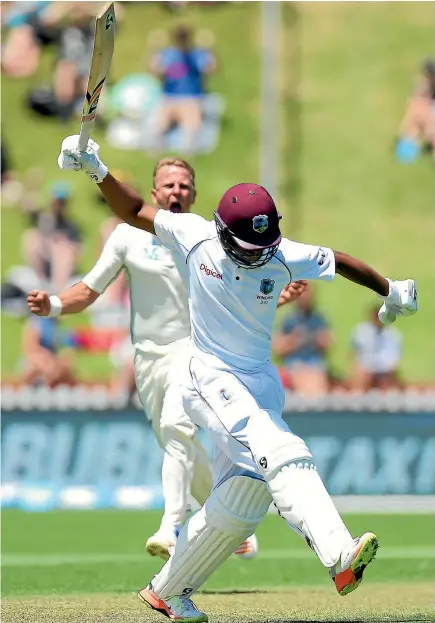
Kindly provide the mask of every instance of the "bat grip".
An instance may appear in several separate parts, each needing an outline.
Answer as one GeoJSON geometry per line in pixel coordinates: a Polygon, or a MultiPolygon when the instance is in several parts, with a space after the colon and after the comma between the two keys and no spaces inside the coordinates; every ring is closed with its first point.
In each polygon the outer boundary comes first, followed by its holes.
{"type": "Polygon", "coordinates": [[[87,146],[89,138],[90,138],[93,124],[93,122],[89,122],[87,123],[82,123],[79,136],[78,147],[78,151],[86,151],[87,146]]]}

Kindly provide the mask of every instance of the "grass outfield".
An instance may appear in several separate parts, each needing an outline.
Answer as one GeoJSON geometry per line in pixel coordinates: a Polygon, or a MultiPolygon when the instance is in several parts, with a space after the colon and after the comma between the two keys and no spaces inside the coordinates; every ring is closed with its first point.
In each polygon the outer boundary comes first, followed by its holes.
{"type": "MultiPolygon", "coordinates": [[[[353,594],[345,598],[338,597],[326,572],[315,556],[297,536],[290,532],[282,519],[271,514],[258,529],[260,551],[257,558],[244,562],[233,556],[209,579],[196,599],[199,606],[208,612],[212,621],[267,621],[435,621],[433,607],[434,545],[433,518],[428,515],[350,515],[345,518],[351,532],[358,534],[368,529],[376,532],[381,543],[376,560],[367,572],[362,586],[353,594]]],[[[82,621],[121,622],[157,621],[162,618],[143,607],[134,595],[160,567],[160,562],[145,555],[142,550],[144,539],[158,527],[160,512],[120,511],[56,511],[38,514],[6,509],[2,514],[2,585],[3,595],[2,620],[7,623],[32,622],[82,621]]]]}
{"type": "MultiPolygon", "coordinates": [[[[435,367],[433,340],[434,299],[433,294],[433,172],[429,156],[407,166],[397,163],[392,152],[393,140],[421,60],[433,51],[433,11],[431,2],[301,3],[283,3],[282,62],[280,77],[282,88],[280,179],[279,203],[286,235],[340,249],[361,257],[392,278],[414,277],[419,284],[420,311],[417,317],[397,324],[404,333],[405,349],[402,370],[406,379],[431,381],[435,367]]],[[[194,3],[181,15],[195,26],[214,30],[220,69],[211,79],[210,89],[224,94],[227,106],[221,141],[213,154],[192,159],[198,176],[198,211],[209,218],[224,188],[242,180],[258,181],[260,58],[260,2],[239,2],[207,7],[194,3]]],[[[19,173],[38,164],[46,174],[41,200],[45,199],[50,181],[62,179],[74,185],[73,211],[85,234],[82,271],[89,270],[97,256],[98,227],[105,214],[93,201],[96,192],[85,176],[59,171],[56,163],[61,138],[78,130],[77,120],[66,126],[25,114],[23,102],[30,87],[48,80],[52,59],[45,53],[38,75],[27,81],[14,81],[2,78],[2,102],[3,134],[19,173]]],[[[112,77],[116,80],[126,73],[142,71],[147,33],[157,28],[166,28],[177,19],[162,8],[162,3],[129,3],[117,38],[112,77]]],[[[319,297],[336,337],[332,358],[337,369],[345,374],[348,362],[347,346],[352,327],[363,318],[368,304],[374,299],[369,293],[339,279],[333,284],[319,284],[319,297]]],[[[97,132],[95,138],[102,143],[102,155],[111,168],[131,170],[143,192],[147,194],[154,159],[140,153],[109,149],[103,135],[97,132]]],[[[21,261],[19,240],[27,221],[17,210],[2,209],[2,277],[10,266],[21,261]]],[[[17,372],[22,321],[3,316],[2,368],[4,376],[17,372]]],[[[77,355],[77,373],[83,377],[108,377],[109,367],[106,356],[77,355]]],[[[67,323],[86,323],[86,314],[67,323]]]]}

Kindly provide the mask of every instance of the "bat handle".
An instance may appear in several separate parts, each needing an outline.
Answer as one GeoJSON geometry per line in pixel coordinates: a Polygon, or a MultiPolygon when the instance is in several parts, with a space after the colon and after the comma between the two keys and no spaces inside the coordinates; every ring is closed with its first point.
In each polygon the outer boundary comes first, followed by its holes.
{"type": "Polygon", "coordinates": [[[93,122],[88,122],[83,124],[82,122],[79,136],[78,147],[79,151],[86,151],[86,150],[91,133],[93,124],[93,122]]]}

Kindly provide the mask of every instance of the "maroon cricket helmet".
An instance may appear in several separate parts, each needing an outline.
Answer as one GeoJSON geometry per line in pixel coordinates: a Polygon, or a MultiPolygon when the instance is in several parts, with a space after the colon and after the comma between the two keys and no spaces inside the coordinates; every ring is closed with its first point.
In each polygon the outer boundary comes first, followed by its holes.
{"type": "Polygon", "coordinates": [[[271,196],[265,188],[259,185],[250,183],[241,183],[232,187],[225,192],[214,215],[218,234],[223,247],[232,260],[245,268],[253,268],[263,265],[270,260],[277,251],[281,238],[279,223],[281,217],[271,196]]]}

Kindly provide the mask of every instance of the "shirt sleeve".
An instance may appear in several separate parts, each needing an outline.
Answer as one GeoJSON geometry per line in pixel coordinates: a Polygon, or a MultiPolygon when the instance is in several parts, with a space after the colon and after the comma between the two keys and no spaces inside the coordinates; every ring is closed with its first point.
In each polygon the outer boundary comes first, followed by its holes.
{"type": "Polygon", "coordinates": [[[173,213],[167,210],[159,209],[154,219],[154,227],[157,236],[164,246],[181,254],[186,259],[193,247],[200,242],[213,237],[212,222],[206,220],[197,214],[185,213],[173,213]]]}
{"type": "Polygon", "coordinates": [[[113,232],[109,237],[96,264],[86,276],[82,279],[83,283],[93,290],[101,294],[115,278],[123,267],[126,246],[124,239],[124,233],[123,229],[125,226],[121,223],[113,232]]]}
{"type": "Polygon", "coordinates": [[[284,262],[291,273],[292,281],[303,280],[318,280],[331,281],[335,276],[335,259],[334,252],[329,248],[310,245],[297,242],[284,238],[280,245],[280,250],[282,254],[284,262]]]}

